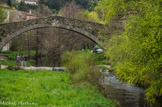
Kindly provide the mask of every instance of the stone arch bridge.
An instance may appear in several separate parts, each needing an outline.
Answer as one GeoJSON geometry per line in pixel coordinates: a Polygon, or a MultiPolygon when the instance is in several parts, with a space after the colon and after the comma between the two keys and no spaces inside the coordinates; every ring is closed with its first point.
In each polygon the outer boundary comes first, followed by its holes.
{"type": "Polygon", "coordinates": [[[54,27],[61,28],[69,30],[76,32],[77,32],[88,38],[97,44],[101,46],[102,44],[102,42],[97,38],[99,30],[104,28],[104,26],[100,24],[96,23],[83,21],[69,18],[67,18],[59,16],[51,16],[46,18],[41,18],[29,20],[25,21],[9,23],[5,24],[0,24],[0,48],[1,48],[11,40],[15,37],[21,34],[22,33],[27,32],[27,31],[39,28],[50,27],[54,27]]]}

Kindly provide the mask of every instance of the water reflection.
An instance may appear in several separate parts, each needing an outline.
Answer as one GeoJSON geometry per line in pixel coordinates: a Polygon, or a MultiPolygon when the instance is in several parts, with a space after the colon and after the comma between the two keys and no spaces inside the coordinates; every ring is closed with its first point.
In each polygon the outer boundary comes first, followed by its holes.
{"type": "Polygon", "coordinates": [[[145,99],[145,92],[143,88],[137,87],[135,85],[131,85],[125,84],[121,81],[118,80],[112,73],[108,72],[108,70],[106,70],[105,72],[104,70],[104,75],[105,75],[103,80],[102,83],[105,89],[106,94],[108,98],[115,99],[120,102],[121,107],[149,107],[145,99]]]}

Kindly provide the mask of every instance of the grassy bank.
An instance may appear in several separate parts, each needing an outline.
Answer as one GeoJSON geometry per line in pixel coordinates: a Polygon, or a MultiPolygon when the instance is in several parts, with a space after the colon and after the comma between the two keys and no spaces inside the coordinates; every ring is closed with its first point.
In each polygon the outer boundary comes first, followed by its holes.
{"type": "MultiPolygon", "coordinates": [[[[0,52],[0,54],[5,55],[9,56],[8,57],[8,60],[0,60],[0,64],[11,66],[15,66],[16,64],[16,55],[19,53],[20,55],[24,54],[22,55],[26,54],[27,56],[26,52],[27,54],[27,51],[20,51],[22,52],[12,51],[7,52],[9,51],[5,52],[0,52]]],[[[27,61],[27,65],[29,66],[33,66],[30,64],[34,63],[34,60],[31,59],[27,61]]],[[[35,55],[35,51],[31,50],[33,51],[30,52],[32,57],[33,56],[35,55]]]]}
{"type": "Polygon", "coordinates": [[[78,84],[71,84],[71,75],[68,73],[63,72],[45,71],[21,71],[23,70],[17,71],[1,70],[0,73],[0,103],[5,102],[3,103],[9,102],[13,102],[19,105],[16,106],[21,106],[33,103],[34,104],[44,106],[48,106],[69,107],[113,107],[111,103],[114,102],[103,97],[97,89],[97,88],[90,84],[86,82],[78,84]]]}

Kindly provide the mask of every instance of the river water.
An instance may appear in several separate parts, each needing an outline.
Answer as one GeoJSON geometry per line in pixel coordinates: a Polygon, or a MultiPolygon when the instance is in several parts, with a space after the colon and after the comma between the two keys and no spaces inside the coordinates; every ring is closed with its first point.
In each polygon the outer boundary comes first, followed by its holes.
{"type": "Polygon", "coordinates": [[[105,71],[104,72],[104,77],[102,81],[102,85],[104,86],[106,97],[109,97],[107,98],[118,100],[116,101],[120,102],[121,107],[150,107],[147,103],[145,99],[145,90],[142,88],[138,87],[134,85],[131,85],[125,84],[121,81],[118,80],[117,77],[116,77],[111,73],[107,70],[105,71]]]}

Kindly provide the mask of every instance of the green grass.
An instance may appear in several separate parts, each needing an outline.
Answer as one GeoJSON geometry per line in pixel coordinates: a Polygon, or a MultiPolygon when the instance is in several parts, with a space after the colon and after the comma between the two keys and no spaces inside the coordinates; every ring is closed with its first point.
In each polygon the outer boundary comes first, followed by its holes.
{"type": "MultiPolygon", "coordinates": [[[[22,54],[26,54],[27,56],[27,51],[20,51],[22,52],[12,51],[7,52],[9,51],[5,52],[0,52],[0,54],[8,55],[9,59],[7,60],[0,60],[0,64],[11,66],[15,66],[16,64],[16,56],[19,52],[20,55],[22,54]]],[[[105,58],[103,54],[97,53],[91,53],[91,51],[89,50],[86,50],[82,51],[77,51],[75,52],[76,56],[78,54],[88,55],[88,54],[92,55],[95,59],[97,65],[106,64],[108,63],[106,59],[105,61],[105,58]]],[[[32,59],[31,59],[27,61],[27,65],[30,66],[31,66],[35,64],[35,61],[32,59]]],[[[33,50],[30,51],[31,56],[34,56],[35,55],[35,51],[33,50]]]]}
{"type": "MultiPolygon", "coordinates": [[[[113,107],[111,103],[112,101],[107,99],[102,96],[95,86],[92,85],[86,82],[82,83],[76,85],[71,83],[71,78],[72,78],[70,74],[65,72],[44,71],[23,71],[21,70],[17,71],[1,70],[0,73],[0,102],[14,102],[16,103],[21,102],[38,103],[38,106],[51,107],[55,106],[60,107],[113,107]]],[[[22,107],[22,105],[18,103],[17,107],[18,106],[22,107]]]]}
{"type": "MultiPolygon", "coordinates": [[[[24,54],[22,55],[26,54],[27,56],[27,51],[23,51],[19,52],[15,51],[7,51],[5,52],[0,52],[0,54],[8,55],[9,59],[11,60],[15,60],[16,58],[17,53],[18,54],[20,55],[24,54]]],[[[34,56],[35,55],[35,51],[33,50],[30,51],[31,56],[34,56]]]]}
{"type": "Polygon", "coordinates": [[[0,60],[0,64],[11,66],[17,65],[16,64],[16,59],[15,61],[17,52],[0,52],[0,54],[7,55],[9,59],[7,60],[0,60]]]}
{"type": "MultiPolygon", "coordinates": [[[[12,51],[9,51],[5,52],[0,52],[0,54],[7,55],[9,59],[7,60],[0,60],[0,66],[1,64],[11,66],[16,66],[16,56],[19,52],[20,55],[23,54],[24,56],[24,54],[28,55],[26,53],[28,52],[26,51],[20,51],[22,52],[12,51]]],[[[34,60],[31,60],[31,59],[27,61],[27,65],[32,66],[32,63],[34,63],[34,60]]],[[[31,52],[30,52],[33,57],[35,55],[35,51],[31,50],[31,52]]]]}
{"type": "Polygon", "coordinates": [[[0,65],[3,64],[3,65],[14,66],[16,65],[16,61],[10,60],[0,60],[0,65]]]}

